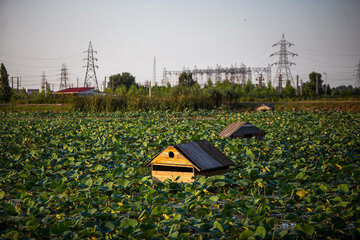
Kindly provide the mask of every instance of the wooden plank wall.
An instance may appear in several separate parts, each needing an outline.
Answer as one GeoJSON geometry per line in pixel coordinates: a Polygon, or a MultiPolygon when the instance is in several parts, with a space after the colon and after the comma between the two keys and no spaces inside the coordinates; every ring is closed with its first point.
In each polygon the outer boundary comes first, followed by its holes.
{"type": "Polygon", "coordinates": [[[152,178],[154,182],[165,181],[166,179],[170,179],[174,182],[177,177],[181,177],[176,181],[181,182],[186,182],[190,183],[194,181],[195,180],[191,178],[195,177],[193,172],[182,172],[164,171],[152,171],[152,178]]]}
{"type": "Polygon", "coordinates": [[[193,166],[193,164],[186,159],[181,153],[172,146],[171,146],[167,148],[154,159],[153,158],[152,164],[159,164],[163,165],[170,164],[173,166],[176,165],[189,166],[193,166]],[[173,152],[174,153],[174,157],[172,158],[169,157],[169,152],[173,152]]]}

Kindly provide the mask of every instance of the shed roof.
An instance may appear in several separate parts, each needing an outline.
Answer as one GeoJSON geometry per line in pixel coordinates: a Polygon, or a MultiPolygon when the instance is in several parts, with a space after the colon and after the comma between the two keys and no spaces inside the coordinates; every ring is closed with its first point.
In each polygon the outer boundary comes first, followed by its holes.
{"type": "MultiPolygon", "coordinates": [[[[211,170],[231,166],[235,163],[231,160],[224,154],[210,143],[206,141],[197,141],[195,142],[185,143],[179,144],[172,146],[175,148],[186,158],[200,171],[207,171],[211,170]]],[[[147,165],[151,164],[151,160],[147,165]]]]}
{"type": "Polygon", "coordinates": [[[94,89],[93,87],[79,87],[77,88],[69,88],[58,91],[56,93],[60,94],[61,93],[78,93],[94,89]]]}
{"type": "Polygon", "coordinates": [[[257,134],[261,134],[265,135],[265,132],[252,124],[251,124],[247,122],[234,122],[230,124],[220,133],[220,137],[230,137],[236,135],[257,134]]]}
{"type": "Polygon", "coordinates": [[[273,110],[276,108],[272,105],[267,103],[265,103],[261,105],[256,109],[258,110],[262,110],[269,109],[273,110]]]}

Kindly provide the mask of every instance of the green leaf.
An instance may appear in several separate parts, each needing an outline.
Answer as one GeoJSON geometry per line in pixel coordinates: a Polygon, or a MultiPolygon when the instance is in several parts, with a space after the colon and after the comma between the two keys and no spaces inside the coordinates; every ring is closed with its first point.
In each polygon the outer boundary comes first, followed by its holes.
{"type": "Polygon", "coordinates": [[[217,221],[216,220],[213,224],[213,227],[217,229],[222,232],[224,231],[223,226],[217,221]]]}
{"type": "Polygon", "coordinates": [[[288,234],[288,231],[286,230],[282,231],[279,233],[279,234],[281,238],[285,238],[283,237],[288,234]]]}
{"type": "Polygon", "coordinates": [[[40,225],[40,223],[35,219],[31,219],[27,221],[26,224],[26,229],[30,231],[35,231],[40,225]]]}
{"type": "Polygon", "coordinates": [[[255,156],[251,150],[249,149],[246,150],[246,154],[250,159],[254,159],[255,157],[255,156]]]}
{"type": "Polygon", "coordinates": [[[255,234],[254,232],[254,236],[255,236],[261,239],[264,239],[266,235],[266,229],[262,226],[258,226],[256,229],[255,234]]]}
{"type": "Polygon", "coordinates": [[[315,229],[312,225],[304,223],[296,225],[294,229],[298,230],[306,234],[307,235],[311,235],[313,234],[315,229]]]}
{"type": "Polygon", "coordinates": [[[179,234],[179,231],[175,231],[170,233],[169,233],[168,237],[171,238],[177,239],[179,234]]]}
{"type": "Polygon", "coordinates": [[[11,231],[7,233],[6,232],[5,239],[17,240],[21,238],[21,236],[19,232],[14,230],[15,231],[11,231]]]}
{"type": "Polygon", "coordinates": [[[89,210],[89,213],[93,215],[93,214],[97,212],[97,209],[93,208],[89,210]]]}
{"type": "Polygon", "coordinates": [[[53,234],[61,235],[62,234],[66,231],[68,230],[68,225],[71,223],[66,221],[64,222],[58,222],[53,224],[50,229],[50,232],[53,234]]]}
{"type": "Polygon", "coordinates": [[[105,229],[109,232],[113,231],[115,227],[113,223],[109,221],[106,221],[103,225],[103,229],[105,229]]]}
{"type": "Polygon", "coordinates": [[[307,176],[305,172],[299,172],[301,173],[297,174],[295,178],[301,180],[305,180],[310,177],[308,175],[307,176]]]}
{"type": "Polygon", "coordinates": [[[126,179],[121,179],[123,180],[118,181],[118,184],[123,187],[125,188],[129,186],[130,182],[130,181],[126,179]]]}
{"type": "Polygon", "coordinates": [[[136,219],[128,218],[130,219],[125,219],[121,222],[121,226],[123,227],[127,227],[129,226],[134,227],[138,225],[138,221],[136,219]]]}
{"type": "Polygon", "coordinates": [[[151,216],[160,216],[160,215],[168,213],[169,210],[168,209],[166,206],[156,206],[152,211],[150,215],[151,216]]]}
{"type": "Polygon", "coordinates": [[[209,198],[211,201],[217,202],[219,199],[219,197],[217,196],[213,196],[209,198]]]}
{"type": "Polygon", "coordinates": [[[277,149],[272,152],[277,155],[281,155],[283,151],[281,149],[277,149]]]}
{"type": "Polygon", "coordinates": [[[241,240],[247,240],[253,236],[254,232],[249,229],[247,229],[241,233],[239,237],[241,240]]]}
{"type": "Polygon", "coordinates": [[[284,220],[297,221],[298,217],[297,215],[290,213],[291,214],[287,214],[284,218],[286,219],[284,220]]]}
{"type": "Polygon", "coordinates": [[[114,189],[113,188],[113,184],[115,184],[113,182],[109,182],[103,185],[108,188],[110,190],[114,189]]]}
{"type": "Polygon", "coordinates": [[[0,191],[0,199],[1,201],[4,197],[5,196],[5,192],[4,191],[0,191]]]}
{"type": "Polygon", "coordinates": [[[93,183],[93,179],[92,181],[91,177],[84,177],[86,178],[82,179],[81,183],[89,187],[91,187],[93,183]]]}
{"type": "Polygon", "coordinates": [[[337,189],[342,191],[347,192],[349,191],[349,188],[347,184],[342,184],[338,185],[337,189]]]}

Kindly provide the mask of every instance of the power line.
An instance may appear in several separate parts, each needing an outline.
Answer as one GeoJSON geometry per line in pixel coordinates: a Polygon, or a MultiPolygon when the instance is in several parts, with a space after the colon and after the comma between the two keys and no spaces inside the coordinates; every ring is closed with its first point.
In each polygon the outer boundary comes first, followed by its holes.
{"type": "Polygon", "coordinates": [[[7,55],[8,57],[17,58],[33,60],[50,61],[54,61],[63,60],[68,58],[72,58],[78,56],[79,56],[83,53],[78,53],[71,55],[62,57],[50,58],[49,58],[31,57],[8,52],[3,50],[0,50],[0,55],[7,55]]]}
{"type": "Polygon", "coordinates": [[[317,55],[313,53],[316,52],[320,53],[320,54],[316,56],[336,57],[359,57],[360,55],[360,54],[354,54],[338,53],[332,53],[319,50],[316,50],[308,48],[302,46],[297,44],[297,47],[302,48],[303,50],[311,52],[312,55],[317,55]]]}

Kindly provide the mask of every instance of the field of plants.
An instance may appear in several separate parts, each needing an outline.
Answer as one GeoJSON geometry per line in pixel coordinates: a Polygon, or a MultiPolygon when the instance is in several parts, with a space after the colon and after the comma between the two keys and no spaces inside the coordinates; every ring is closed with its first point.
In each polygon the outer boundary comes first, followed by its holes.
{"type": "Polygon", "coordinates": [[[194,111],[176,112],[144,111],[138,112],[96,114],[76,113],[0,113],[0,239],[74,239],[78,238],[105,239],[131,238],[138,239],[292,239],[298,238],[359,239],[360,233],[360,132],[360,113],[332,111],[292,111],[253,113],[234,113],[223,111],[194,111]],[[228,174],[208,178],[200,177],[192,184],[168,182],[153,185],[150,170],[143,165],[169,145],[201,139],[211,142],[236,163],[228,174]],[[217,135],[232,121],[249,121],[268,133],[261,142],[250,139],[222,139],[217,135]]]}

